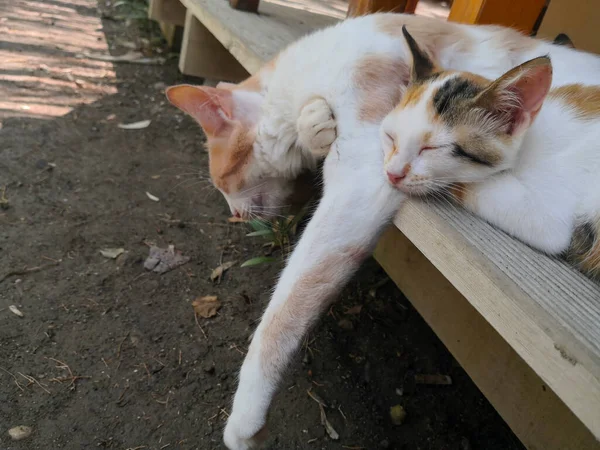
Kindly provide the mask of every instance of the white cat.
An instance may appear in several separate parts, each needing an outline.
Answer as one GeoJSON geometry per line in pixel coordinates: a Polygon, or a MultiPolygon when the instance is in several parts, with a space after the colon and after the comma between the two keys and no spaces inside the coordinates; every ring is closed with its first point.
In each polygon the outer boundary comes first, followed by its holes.
{"type": "Polygon", "coordinates": [[[600,86],[576,84],[565,85],[551,90],[552,66],[549,57],[538,57],[511,70],[494,81],[466,72],[444,71],[424,53],[406,31],[415,63],[414,76],[400,104],[382,122],[382,140],[386,158],[385,171],[390,183],[406,193],[421,195],[447,191],[469,210],[530,245],[552,255],[567,253],[568,258],[590,276],[600,276],[600,86]]]}
{"type": "Polygon", "coordinates": [[[373,248],[380,232],[388,223],[405,197],[382,176],[383,154],[379,141],[380,122],[399,101],[409,80],[410,54],[400,30],[405,24],[428,54],[446,68],[470,71],[493,79],[518,64],[543,54],[551,54],[555,63],[555,84],[591,83],[600,79],[600,59],[591,55],[527,38],[512,30],[489,26],[469,26],[398,14],[378,14],[349,20],[301,39],[285,50],[259,73],[237,86],[223,85],[219,89],[178,85],[167,92],[170,100],[197,120],[205,131],[210,157],[210,171],[214,184],[225,196],[234,214],[267,213],[283,201],[290,189],[291,180],[303,169],[314,167],[319,155],[324,153],[330,140],[337,136],[324,163],[324,193],[321,201],[282,273],[271,300],[255,333],[241,371],[232,411],[225,430],[225,443],[232,450],[255,448],[265,438],[267,412],[282,376],[308,329],[316,321],[373,248]]]}

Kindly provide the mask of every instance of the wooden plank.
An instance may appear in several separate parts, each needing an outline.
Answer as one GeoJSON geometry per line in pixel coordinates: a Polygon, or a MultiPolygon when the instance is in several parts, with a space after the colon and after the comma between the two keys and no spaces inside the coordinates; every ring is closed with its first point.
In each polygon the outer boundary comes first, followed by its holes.
{"type": "Polygon", "coordinates": [[[248,73],[202,23],[201,24],[189,9],[186,16],[179,63],[179,70],[185,74],[205,78],[238,82],[248,77],[248,73]]]}
{"type": "Polygon", "coordinates": [[[545,14],[538,31],[537,36],[551,40],[561,33],[566,33],[571,39],[577,49],[598,53],[600,53],[600,10],[597,0],[552,0],[545,14]]]}
{"type": "Polygon", "coordinates": [[[174,25],[183,26],[185,22],[186,9],[179,0],[150,0],[149,9],[149,18],[153,20],[167,24],[174,25]]]}
{"type": "Polygon", "coordinates": [[[354,17],[379,12],[392,12],[401,13],[405,12],[408,0],[349,0],[348,13],[348,17],[354,17]]]}
{"type": "Polygon", "coordinates": [[[321,28],[337,22],[337,18],[264,2],[260,2],[259,15],[250,14],[230,8],[227,2],[212,0],[182,0],[183,3],[244,67],[251,73],[258,71],[263,64],[271,59],[280,51],[293,41],[317,28],[321,28]]]}
{"type": "Polygon", "coordinates": [[[599,444],[591,433],[545,383],[477,311],[402,233],[396,227],[390,227],[383,235],[376,249],[374,256],[442,341],[526,447],[532,449],[557,450],[590,450],[600,448],[599,444]]]}
{"type": "Polygon", "coordinates": [[[446,204],[428,203],[412,200],[406,203],[395,220],[395,224],[491,325],[591,431],[596,438],[600,438],[600,325],[600,286],[565,264],[535,251],[461,209],[446,204]]]}
{"type": "Polygon", "coordinates": [[[450,12],[448,20],[458,22],[472,24],[492,24],[508,26],[518,29],[526,33],[530,33],[533,29],[546,4],[546,0],[515,0],[511,1],[501,0],[454,0],[450,12]]]}

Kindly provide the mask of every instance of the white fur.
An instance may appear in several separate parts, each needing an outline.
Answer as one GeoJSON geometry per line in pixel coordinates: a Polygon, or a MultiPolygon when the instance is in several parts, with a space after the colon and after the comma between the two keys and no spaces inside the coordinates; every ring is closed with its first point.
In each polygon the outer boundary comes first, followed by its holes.
{"type": "MultiPolygon", "coordinates": [[[[265,354],[263,338],[266,329],[285,301],[302,301],[291,294],[296,282],[304,275],[319,268],[319,264],[349,248],[359,248],[368,253],[404,198],[403,194],[392,188],[382,174],[383,154],[379,145],[379,126],[361,123],[357,118],[358,93],[351,80],[357,60],[370,54],[388,55],[408,61],[407,49],[401,37],[394,38],[382,33],[376,28],[375,16],[371,15],[347,21],[302,39],[281,54],[269,81],[255,147],[257,159],[256,177],[263,168],[271,176],[294,177],[305,163],[315,164],[307,149],[297,151],[297,121],[303,106],[314,97],[323,97],[335,114],[338,134],[324,165],[324,195],[312,219],[290,258],[255,334],[240,373],[240,381],[224,437],[226,445],[232,450],[245,450],[258,445],[252,438],[266,423],[268,409],[284,370],[300,344],[302,336],[282,330],[276,343],[282,351],[275,363],[275,372],[266,372],[261,362],[271,355],[265,354]]],[[[522,52],[512,46],[504,48],[501,43],[506,30],[495,27],[476,27],[454,24],[453,27],[465,29],[472,40],[467,47],[456,45],[438,49],[440,62],[447,68],[465,70],[494,78],[516,65],[541,54],[551,53],[555,64],[555,85],[576,82],[595,82],[600,76],[600,59],[577,51],[542,43],[534,50],[522,52]]],[[[350,261],[337,267],[335,281],[303,290],[302,297],[322,306],[314,309],[311,316],[296,318],[307,328],[316,321],[330,300],[342,287],[357,268],[357,261],[350,261]]],[[[405,16],[410,31],[410,21],[421,20],[405,16]]]]}

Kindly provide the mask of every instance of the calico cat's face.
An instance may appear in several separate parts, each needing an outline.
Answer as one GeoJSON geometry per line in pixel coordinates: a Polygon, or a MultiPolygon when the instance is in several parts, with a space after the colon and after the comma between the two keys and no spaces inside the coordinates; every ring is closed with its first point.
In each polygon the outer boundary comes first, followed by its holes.
{"type": "Polygon", "coordinates": [[[413,57],[412,81],[399,106],[384,119],[381,129],[381,138],[385,159],[385,174],[391,184],[409,194],[425,194],[445,189],[454,183],[477,182],[514,165],[525,132],[534,120],[550,88],[552,68],[548,57],[536,58],[512,70],[494,82],[470,73],[440,71],[406,31],[405,35],[413,57]]]}
{"type": "Polygon", "coordinates": [[[259,157],[265,150],[257,138],[263,95],[257,90],[199,86],[179,85],[167,89],[167,96],[173,104],[194,118],[202,127],[206,136],[206,146],[209,153],[210,176],[214,185],[225,197],[234,216],[246,218],[255,215],[263,217],[278,213],[279,208],[292,191],[293,182],[279,174],[259,157]]]}

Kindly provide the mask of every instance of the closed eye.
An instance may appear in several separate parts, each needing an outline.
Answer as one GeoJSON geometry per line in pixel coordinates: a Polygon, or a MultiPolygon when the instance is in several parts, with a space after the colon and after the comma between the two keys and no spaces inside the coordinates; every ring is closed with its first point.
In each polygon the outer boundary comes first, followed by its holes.
{"type": "Polygon", "coordinates": [[[452,152],[453,156],[454,156],[466,159],[474,163],[483,165],[488,166],[493,166],[493,163],[474,154],[466,152],[464,148],[460,145],[454,142],[452,152]]]}

